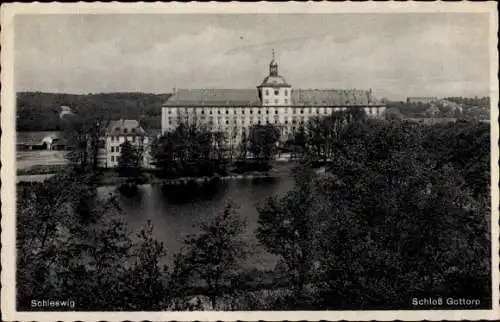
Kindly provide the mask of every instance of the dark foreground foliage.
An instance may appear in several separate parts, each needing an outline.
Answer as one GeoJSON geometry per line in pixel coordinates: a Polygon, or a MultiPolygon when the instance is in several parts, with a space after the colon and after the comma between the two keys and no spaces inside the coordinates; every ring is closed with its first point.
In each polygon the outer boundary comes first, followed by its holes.
{"type": "Polygon", "coordinates": [[[261,209],[257,236],[269,251],[283,258],[294,293],[288,301],[283,302],[282,309],[307,308],[312,305],[308,298],[314,298],[313,307],[317,309],[411,309],[411,298],[443,297],[480,299],[482,308],[491,306],[489,215],[489,125],[468,122],[430,127],[411,123],[388,123],[376,121],[346,124],[338,133],[337,140],[331,141],[335,153],[328,165],[327,175],[312,175],[307,164],[297,174],[296,187],[281,199],[271,198],[261,209]]]}
{"type": "MultiPolygon", "coordinates": [[[[271,197],[260,206],[256,237],[268,251],[281,259],[273,271],[245,270],[240,264],[250,250],[240,239],[245,224],[231,204],[213,220],[201,225],[199,234],[186,239],[185,248],[168,267],[160,267],[160,260],[168,249],[152,238],[153,225],[149,223],[134,239],[120,220],[120,206],[113,197],[97,198],[94,181],[83,172],[63,172],[43,183],[18,186],[17,211],[17,302],[19,310],[31,310],[31,299],[56,298],[75,298],[78,310],[278,310],[369,309],[415,309],[411,303],[412,298],[445,297],[479,299],[481,304],[473,309],[491,307],[490,216],[489,124],[466,122],[430,126],[407,122],[358,120],[353,122],[325,122],[333,128],[321,130],[321,140],[307,138],[312,145],[305,146],[306,160],[294,172],[296,185],[284,196],[271,197]],[[319,174],[312,166],[319,161],[327,171],[319,174]]],[[[197,150],[180,149],[175,151],[187,159],[197,150]]],[[[182,195],[194,190],[195,182],[187,182],[182,195]]],[[[166,196],[178,190],[166,187],[166,196]]]]}

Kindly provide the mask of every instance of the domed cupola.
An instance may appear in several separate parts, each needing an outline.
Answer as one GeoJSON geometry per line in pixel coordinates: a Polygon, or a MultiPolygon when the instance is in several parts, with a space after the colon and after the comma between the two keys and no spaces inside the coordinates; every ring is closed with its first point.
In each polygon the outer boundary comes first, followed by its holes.
{"type": "Polygon", "coordinates": [[[273,106],[278,105],[282,106],[290,104],[291,90],[291,85],[289,85],[283,77],[279,75],[278,67],[278,63],[276,57],[275,50],[273,50],[272,55],[272,59],[269,65],[269,74],[262,82],[258,87],[259,92],[259,96],[261,99],[262,105],[267,106],[273,106]]]}

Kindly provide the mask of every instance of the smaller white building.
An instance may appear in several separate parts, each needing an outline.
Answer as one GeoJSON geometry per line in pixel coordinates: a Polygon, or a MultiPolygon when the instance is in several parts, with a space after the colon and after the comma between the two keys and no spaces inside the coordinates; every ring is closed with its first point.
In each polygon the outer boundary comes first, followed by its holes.
{"type": "Polygon", "coordinates": [[[152,167],[151,156],[151,145],[154,139],[154,135],[149,134],[142,128],[137,120],[127,120],[122,119],[115,121],[111,121],[106,131],[105,136],[101,141],[100,154],[99,158],[101,167],[108,168],[114,168],[118,166],[118,161],[121,154],[121,146],[125,141],[129,141],[131,144],[139,149],[141,161],[141,167],[146,168],[152,167]]]}

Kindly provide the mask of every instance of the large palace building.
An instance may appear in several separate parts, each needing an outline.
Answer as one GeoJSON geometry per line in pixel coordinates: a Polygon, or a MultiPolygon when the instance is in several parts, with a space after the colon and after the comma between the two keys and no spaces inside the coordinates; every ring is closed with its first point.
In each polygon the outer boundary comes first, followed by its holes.
{"type": "Polygon", "coordinates": [[[383,117],[386,107],[374,99],[371,90],[303,89],[295,89],[279,74],[278,65],[273,52],[273,57],[269,66],[269,74],[256,89],[175,89],[173,94],[164,104],[162,108],[162,133],[174,130],[180,123],[189,124],[194,123],[214,131],[222,131],[226,133],[229,141],[238,142],[244,132],[251,126],[257,124],[274,124],[281,130],[283,140],[289,137],[301,126],[305,127],[310,117],[325,116],[341,110],[354,109],[362,109],[370,117],[383,117]]]}

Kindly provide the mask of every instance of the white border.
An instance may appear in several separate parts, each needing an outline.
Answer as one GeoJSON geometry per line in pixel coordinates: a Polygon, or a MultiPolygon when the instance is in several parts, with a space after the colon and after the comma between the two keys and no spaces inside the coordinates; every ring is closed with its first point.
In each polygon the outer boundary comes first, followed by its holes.
{"type": "Polygon", "coordinates": [[[35,3],[25,4],[1,4],[1,83],[1,103],[2,107],[1,120],[2,133],[1,144],[2,218],[1,222],[2,232],[1,308],[4,320],[71,321],[77,320],[92,321],[104,320],[111,321],[136,320],[176,320],[180,321],[197,320],[203,321],[218,320],[267,320],[271,321],[286,320],[397,320],[471,320],[484,319],[491,320],[500,319],[499,296],[499,264],[498,202],[499,198],[498,184],[499,180],[498,163],[499,154],[498,147],[498,57],[496,32],[498,27],[498,16],[495,2],[444,2],[422,3],[418,2],[308,3],[128,3],[82,3],[70,4],[53,2],[46,4],[35,3]],[[491,119],[491,168],[492,186],[492,265],[493,309],[476,311],[459,310],[449,311],[333,311],[227,312],[21,312],[15,312],[15,214],[15,92],[13,86],[13,19],[16,14],[74,14],[163,13],[319,13],[369,13],[434,12],[484,12],[490,14],[490,21],[491,119]]]}

